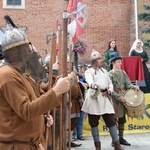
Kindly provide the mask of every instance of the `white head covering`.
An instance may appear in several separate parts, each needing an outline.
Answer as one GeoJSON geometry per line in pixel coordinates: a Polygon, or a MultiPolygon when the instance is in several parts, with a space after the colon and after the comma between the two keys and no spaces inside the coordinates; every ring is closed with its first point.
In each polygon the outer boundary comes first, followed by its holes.
{"type": "Polygon", "coordinates": [[[141,45],[141,50],[143,46],[144,45],[142,41],[140,39],[136,39],[133,44],[130,50],[129,55],[130,56],[132,50],[136,50],[137,43],[140,42],[141,42],[142,46],[141,45]]]}

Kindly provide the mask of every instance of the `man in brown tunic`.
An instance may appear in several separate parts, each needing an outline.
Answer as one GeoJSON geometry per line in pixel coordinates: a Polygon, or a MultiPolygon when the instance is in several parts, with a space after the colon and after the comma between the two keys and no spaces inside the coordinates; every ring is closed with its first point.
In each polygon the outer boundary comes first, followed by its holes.
{"type": "MultiPolygon", "coordinates": [[[[71,112],[69,112],[71,115],[71,132],[75,129],[77,122],[77,118],[81,117],[80,116],[80,107],[82,106],[83,102],[83,98],[82,93],[79,86],[78,81],[78,79],[76,73],[74,71],[68,72],[72,69],[69,68],[72,68],[73,63],[69,56],[67,54],[67,66],[68,76],[69,76],[73,79],[73,83],[70,90],[71,92],[71,112]]],[[[57,61],[53,66],[54,71],[55,69],[56,74],[58,74],[59,69],[59,65],[57,61]]],[[[82,145],[83,144],[78,144],[71,141],[71,147],[78,147],[82,145]]],[[[69,146],[69,143],[67,143],[67,146],[69,146]]],[[[47,61],[49,61],[48,58],[47,61]]],[[[69,104],[68,107],[70,107],[69,104]]],[[[50,60],[50,57],[49,58],[50,60]]],[[[72,136],[72,133],[71,134],[72,136]]]]}
{"type": "Polygon", "coordinates": [[[0,116],[1,120],[0,127],[0,150],[8,150],[12,149],[27,150],[37,150],[42,148],[46,149],[46,145],[44,143],[43,133],[44,131],[44,121],[43,114],[47,112],[60,104],[60,101],[56,98],[61,94],[66,92],[69,90],[70,82],[70,78],[68,77],[64,78],[60,78],[54,87],[40,97],[37,97],[35,92],[29,81],[25,77],[22,72],[22,70],[25,65],[28,58],[29,52],[29,43],[25,35],[15,27],[14,23],[7,22],[7,30],[2,40],[2,45],[3,55],[7,63],[0,68],[0,116]],[[38,143],[42,140],[42,144],[38,143]]]}

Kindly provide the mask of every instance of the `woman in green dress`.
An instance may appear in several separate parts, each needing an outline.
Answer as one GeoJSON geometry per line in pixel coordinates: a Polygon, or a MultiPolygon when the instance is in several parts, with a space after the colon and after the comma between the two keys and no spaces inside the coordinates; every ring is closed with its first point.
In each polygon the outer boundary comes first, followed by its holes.
{"type": "Polygon", "coordinates": [[[110,71],[110,67],[109,64],[110,66],[109,62],[110,56],[113,52],[117,52],[116,40],[115,42],[115,40],[111,40],[110,42],[109,40],[108,49],[109,50],[105,51],[104,56],[105,56],[106,70],[109,71],[110,71]]]}
{"type": "Polygon", "coordinates": [[[146,86],[145,90],[144,88],[143,91],[145,93],[150,93],[150,74],[147,66],[146,63],[147,62],[149,61],[149,58],[146,52],[147,51],[144,51],[142,47],[143,47],[144,44],[143,43],[141,40],[137,39],[133,44],[129,53],[129,56],[140,56],[141,58],[142,63],[143,67],[144,75],[146,86]]]}

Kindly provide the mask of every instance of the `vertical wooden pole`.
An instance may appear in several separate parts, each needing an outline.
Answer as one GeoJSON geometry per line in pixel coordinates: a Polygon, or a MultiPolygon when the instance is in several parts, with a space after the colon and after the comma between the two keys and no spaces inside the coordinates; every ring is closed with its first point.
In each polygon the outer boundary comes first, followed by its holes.
{"type": "MultiPolygon", "coordinates": [[[[59,26],[58,29],[58,45],[59,43],[58,52],[59,66],[59,75],[61,75],[61,74],[62,70],[61,72],[62,64],[59,62],[61,62],[62,48],[62,26],[59,26]]],[[[62,150],[63,144],[63,135],[62,130],[63,132],[62,123],[62,112],[63,114],[62,107],[62,102],[59,108],[59,150],[62,150]]]]}
{"type": "MultiPolygon", "coordinates": [[[[60,66],[59,64],[60,69],[59,67],[60,74],[64,77],[68,76],[67,75],[67,33],[68,35],[67,31],[67,27],[68,19],[63,16],[63,42],[62,40],[63,44],[62,51],[60,56],[58,57],[60,58],[59,62],[60,66]]],[[[67,93],[66,93],[62,95],[62,100],[63,98],[62,103],[62,137],[59,138],[62,138],[62,150],[66,150],[67,149],[66,146],[66,138],[67,140],[66,133],[66,117],[67,101],[67,93]]]]}
{"type": "MultiPolygon", "coordinates": [[[[69,150],[71,149],[71,137],[72,139],[71,130],[71,89],[69,92],[69,100],[68,113],[68,136],[69,148],[68,146],[69,150]]],[[[72,71],[72,46],[73,45],[69,46],[69,58],[70,56],[69,65],[70,65],[69,68],[69,73],[73,72],[72,71]]]]}
{"type": "MultiPolygon", "coordinates": [[[[55,133],[56,123],[56,109],[55,107],[52,111],[52,114],[54,122],[52,128],[52,148],[55,149],[56,149],[56,140],[55,142],[56,138],[55,134],[56,132],[55,133]]],[[[54,51],[50,53],[52,53],[50,57],[52,59],[51,64],[52,62],[52,67],[53,65],[56,61],[56,35],[53,31],[52,38],[52,42],[51,40],[52,44],[51,51],[54,51]]],[[[53,67],[52,70],[53,72],[53,67]]],[[[52,78],[51,81],[52,82],[52,78]]],[[[52,87],[52,83],[51,84],[52,87]]]]}
{"type": "Polygon", "coordinates": [[[49,78],[49,90],[52,86],[52,69],[54,62],[55,64],[56,58],[56,34],[53,32],[51,36],[51,43],[50,56],[49,72],[50,73],[49,78]]]}
{"type": "MultiPolygon", "coordinates": [[[[56,57],[56,34],[53,32],[51,36],[51,42],[50,57],[49,72],[49,87],[47,88],[51,89],[52,87],[52,67],[55,61],[56,57]]],[[[52,134],[53,135],[52,139],[54,143],[52,146],[54,146],[55,149],[55,110],[54,108],[53,113],[54,123],[52,127],[53,128],[53,132],[52,132],[50,127],[46,127],[46,143],[48,147],[48,145],[50,140],[50,136],[52,136],[48,134],[52,134]]],[[[47,116],[49,116],[50,112],[49,113],[48,111],[47,116]]]]}

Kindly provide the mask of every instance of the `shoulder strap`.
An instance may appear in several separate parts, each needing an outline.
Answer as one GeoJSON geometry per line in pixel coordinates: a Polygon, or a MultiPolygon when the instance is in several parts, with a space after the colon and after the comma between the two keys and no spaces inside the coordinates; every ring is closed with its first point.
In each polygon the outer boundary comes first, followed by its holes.
{"type": "Polygon", "coordinates": [[[117,82],[118,86],[123,93],[124,91],[120,84],[118,80],[118,78],[116,74],[117,73],[115,73],[111,71],[111,75],[112,74],[115,81],[117,82]]]}

